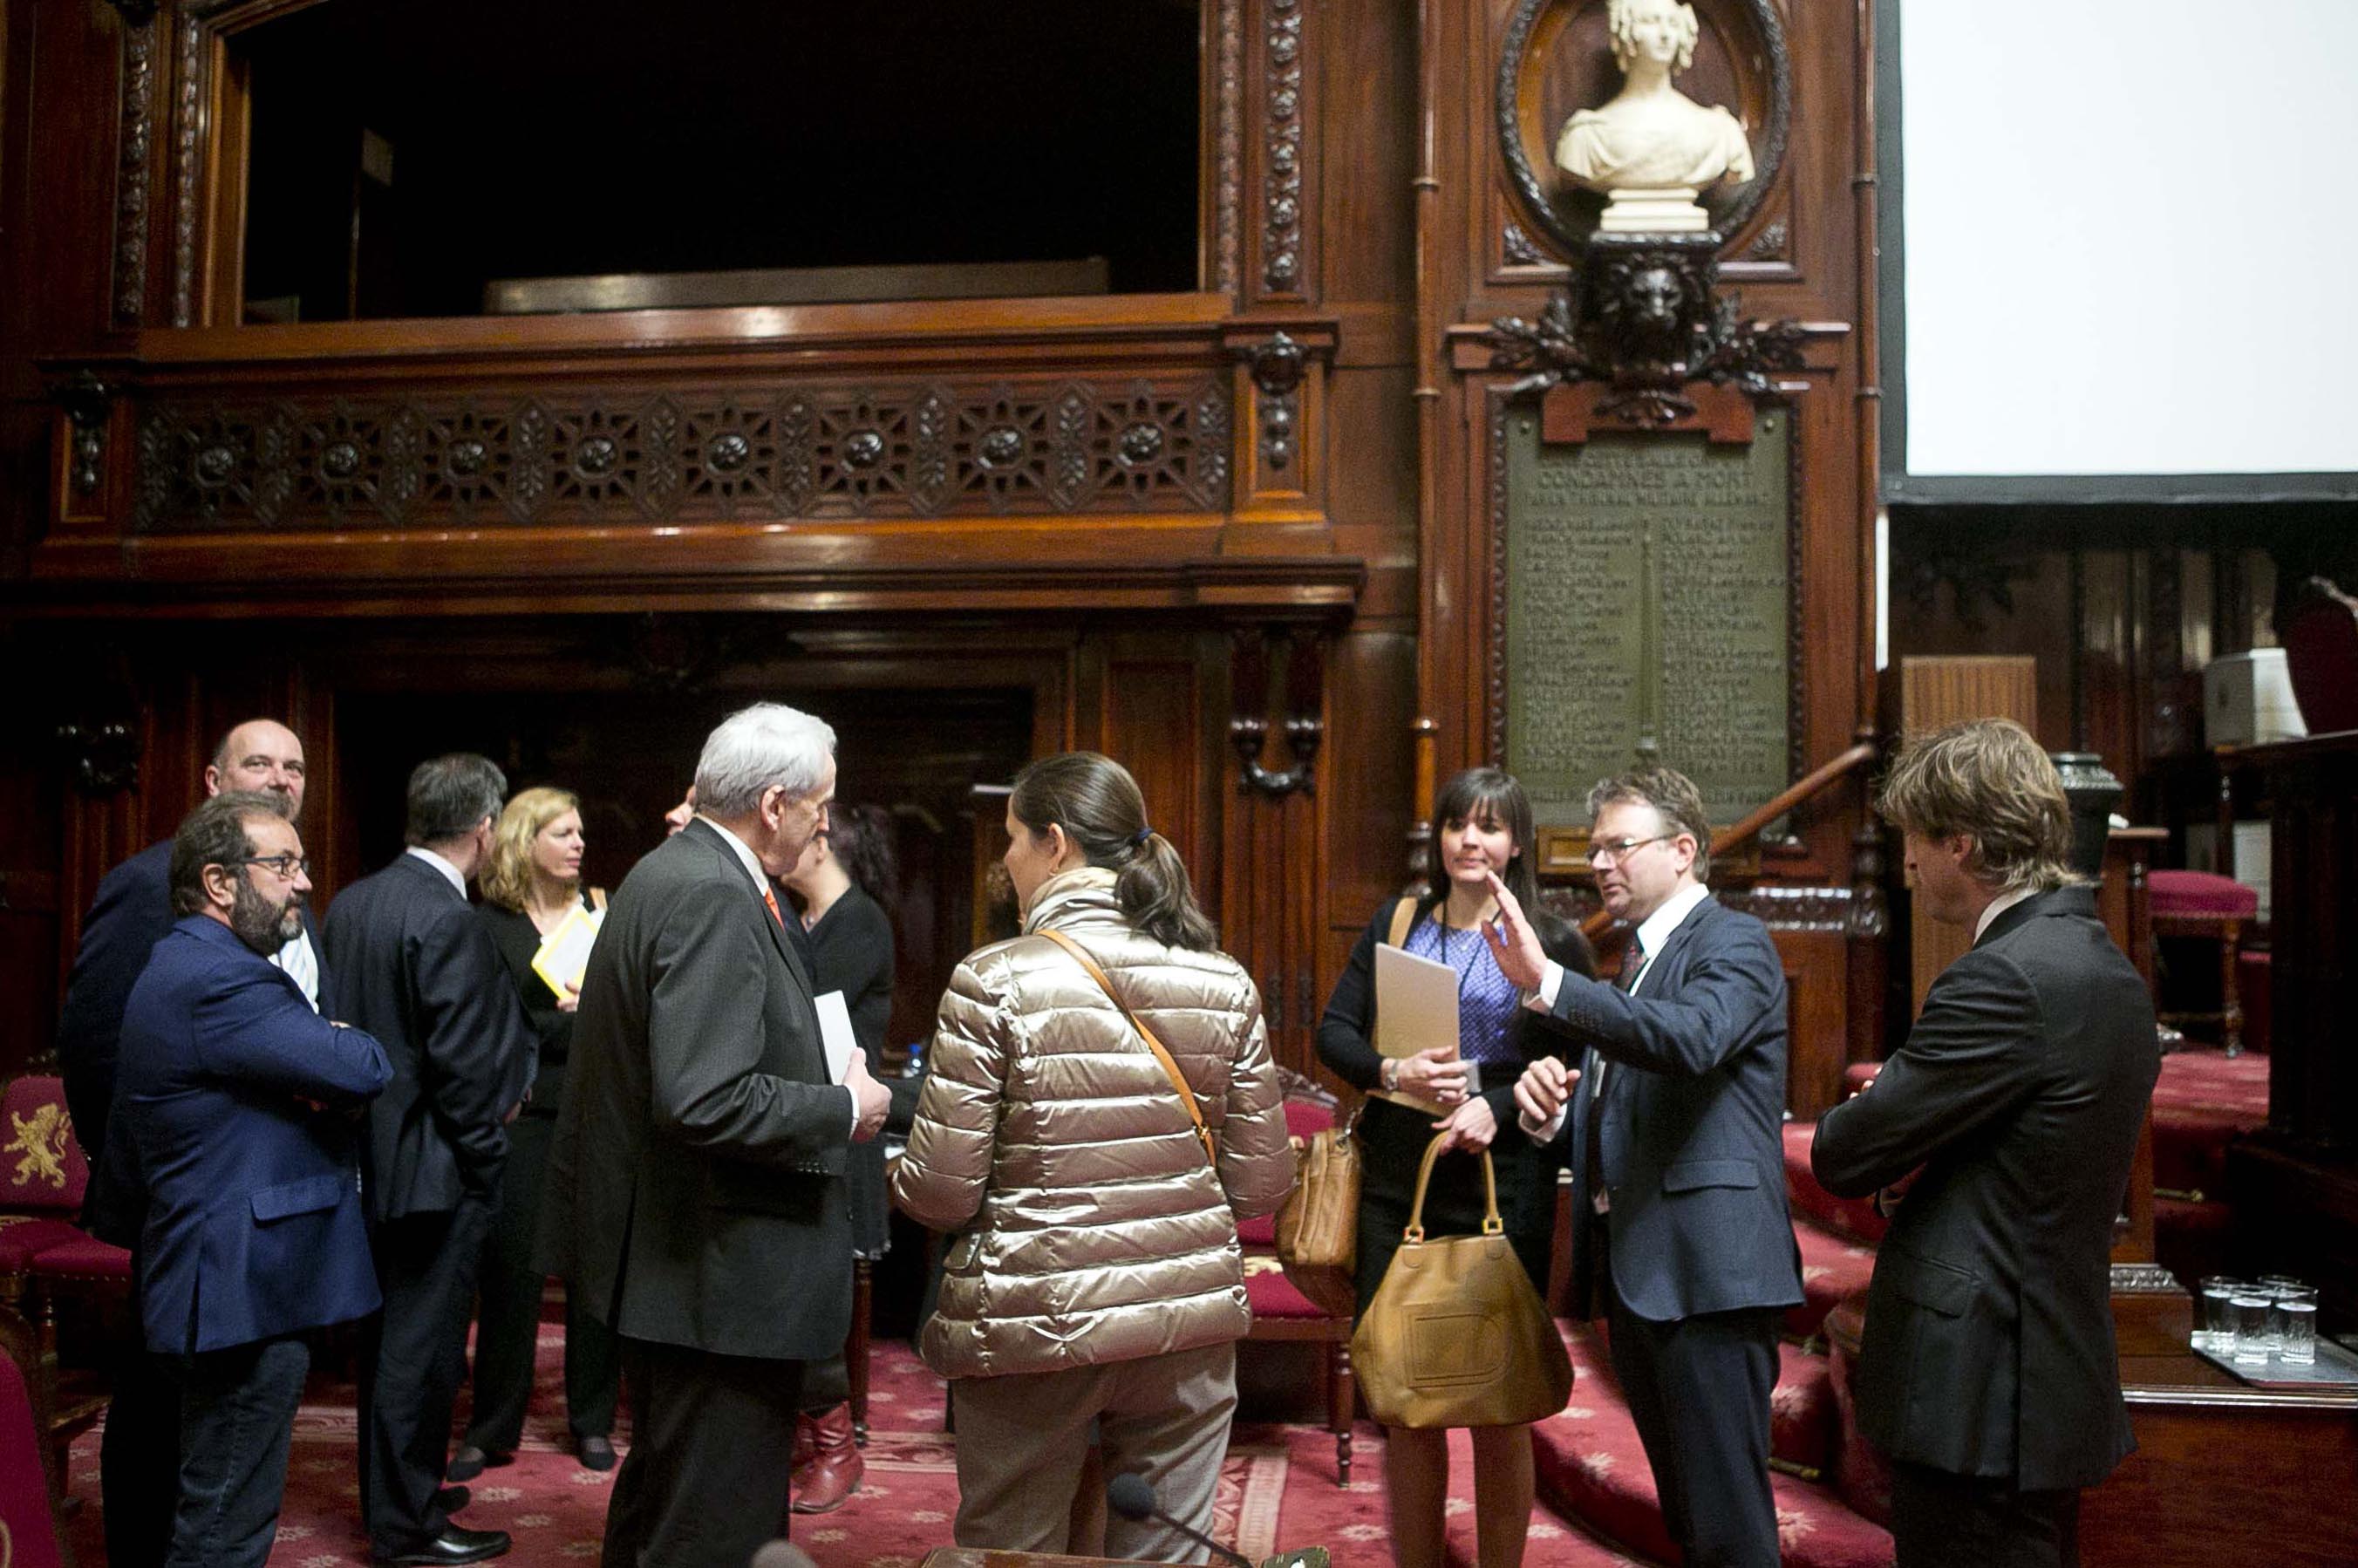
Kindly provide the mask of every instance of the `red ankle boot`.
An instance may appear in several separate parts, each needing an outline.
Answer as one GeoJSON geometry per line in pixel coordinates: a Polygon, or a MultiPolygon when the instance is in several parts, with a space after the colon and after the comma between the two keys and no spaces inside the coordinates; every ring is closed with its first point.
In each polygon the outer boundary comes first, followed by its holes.
{"type": "Polygon", "coordinates": [[[849,1403],[837,1406],[813,1419],[816,1455],[795,1488],[792,1508],[798,1514],[824,1513],[838,1508],[860,1487],[865,1465],[856,1445],[849,1403]]]}

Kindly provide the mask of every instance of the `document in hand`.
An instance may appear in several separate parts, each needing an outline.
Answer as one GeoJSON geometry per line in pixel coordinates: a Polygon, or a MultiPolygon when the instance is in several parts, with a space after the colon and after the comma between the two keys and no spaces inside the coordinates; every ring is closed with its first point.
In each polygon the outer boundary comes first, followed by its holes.
{"type": "Polygon", "coordinates": [[[558,927],[545,937],[532,960],[532,967],[558,998],[563,998],[569,989],[579,989],[592,946],[603,918],[603,910],[592,910],[577,903],[558,927]]]}
{"type": "MultiPolygon", "coordinates": [[[[1460,1054],[1457,973],[1448,965],[1409,953],[1385,943],[1375,949],[1376,1006],[1375,1047],[1382,1056],[1404,1058],[1436,1046],[1445,1047],[1450,1057],[1460,1054]]],[[[1405,1106],[1440,1115],[1446,1113],[1439,1105],[1399,1091],[1370,1091],[1405,1106]]]]}
{"type": "Polygon", "coordinates": [[[844,995],[839,989],[816,996],[815,1002],[830,1082],[840,1084],[844,1082],[849,1070],[852,1053],[859,1048],[852,1029],[844,995]]]}

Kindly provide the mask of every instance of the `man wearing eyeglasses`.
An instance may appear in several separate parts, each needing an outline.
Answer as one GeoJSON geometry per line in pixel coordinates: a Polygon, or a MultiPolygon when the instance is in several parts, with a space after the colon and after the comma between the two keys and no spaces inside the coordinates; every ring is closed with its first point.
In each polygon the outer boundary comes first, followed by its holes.
{"type": "Polygon", "coordinates": [[[170,844],[168,881],[175,920],[129,993],[123,1021],[113,1149],[135,1169],[143,1201],[134,1253],[143,1345],[178,1396],[162,1436],[177,1461],[163,1503],[170,1562],[262,1567],[275,1537],[291,1429],[308,1367],[310,1331],[366,1315],[379,1302],[362,1202],[356,1141],[347,1117],[386,1085],[392,1068],[376,1040],[323,1019],[289,973],[268,961],[297,933],[308,881],[298,835],[270,795],[233,790],[199,806],[170,844]]]}
{"type": "Polygon", "coordinates": [[[1602,783],[1591,793],[1591,860],[1606,910],[1636,930],[1617,983],[1587,979],[1550,961],[1511,892],[1492,878],[1500,914],[1484,931],[1503,973],[1530,994],[1529,1003],[1581,1054],[1577,1068],[1548,1056],[1529,1066],[1514,1089],[1525,1132],[1563,1147],[1574,1175],[1574,1291],[1584,1314],[1608,1319],[1611,1357],[1656,1480],[1667,1526],[1691,1568],[1778,1568],[1780,1549],[1767,1461],[1780,1311],[1801,1301],[1800,1264],[1788,1214],[1780,1141],[1787,1075],[1786,989],[1776,947],[1759,920],[1720,905],[1707,891],[1711,828],[1696,787],[1680,773],[1656,767],[1602,783]]]}
{"type": "MultiPolygon", "coordinates": [[[[115,866],[102,879],[86,914],[59,1021],[57,1053],[72,1128],[92,1172],[85,1200],[85,1224],[103,1239],[135,1249],[146,1202],[125,1162],[108,1159],[109,1110],[114,1094],[119,1042],[129,996],[157,945],[175,923],[168,875],[174,839],[167,837],[115,866]]],[[[149,1370],[146,1357],[126,1343],[113,1372],[114,1400],[102,1446],[102,1491],[109,1560],[119,1568],[154,1568],[164,1562],[170,1541],[178,1466],[173,1387],[149,1370]]],[[[239,722],[223,735],[200,777],[207,798],[235,791],[261,793],[291,826],[299,818],[307,777],[302,742],[287,727],[265,718],[239,722]]],[[[308,903],[298,902],[293,932],[267,955],[316,1010],[323,989],[319,934],[308,903]]]]}
{"type": "Polygon", "coordinates": [[[456,752],[419,764],[408,780],[406,853],[340,893],[325,925],[338,1014],[382,1041],[394,1065],[394,1082],[371,1108],[368,1173],[375,1254],[385,1302],[373,1348],[363,1346],[359,1433],[362,1512],[377,1563],[470,1563],[504,1553],[509,1535],[453,1525],[449,1515],[465,1499],[442,1487],[478,1265],[495,1210],[508,1130],[537,1064],[536,1038],[491,936],[468,903],[467,885],[489,858],[492,828],[507,789],[503,771],[483,756],[456,752]]]}

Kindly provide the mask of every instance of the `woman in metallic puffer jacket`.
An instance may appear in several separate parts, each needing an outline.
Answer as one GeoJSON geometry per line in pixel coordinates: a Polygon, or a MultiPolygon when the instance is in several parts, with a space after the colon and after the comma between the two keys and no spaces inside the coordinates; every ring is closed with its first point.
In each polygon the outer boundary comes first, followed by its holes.
{"type": "MultiPolygon", "coordinates": [[[[1006,860],[1026,935],[978,950],[960,965],[946,995],[910,1141],[892,1180],[893,1200],[917,1221],[951,1234],[937,1311],[920,1334],[923,1358],[953,1382],[960,1498],[955,1539],[968,1548],[1063,1553],[1093,1420],[1109,1474],[1142,1472],[1165,1513],[1206,1532],[1236,1400],[1234,1344],[1250,1326],[1235,1220],[1274,1211],[1290,1191],[1294,1170],[1257,990],[1200,911],[1177,851],[1147,824],[1142,797],[1128,771],[1102,755],[1076,752],[1036,761],[1019,774],[1008,804],[1006,860]],[[1168,1075],[1122,1011],[1123,1003],[1163,1044],[1188,1083],[1218,1152],[1215,1171],[1168,1075]],[[1106,974],[1120,1005],[1062,946],[1035,933],[1052,929],[1076,942],[1106,974]]],[[[1158,1521],[1109,1520],[1107,1555],[1174,1563],[1204,1561],[1203,1549],[1158,1521]]]]}

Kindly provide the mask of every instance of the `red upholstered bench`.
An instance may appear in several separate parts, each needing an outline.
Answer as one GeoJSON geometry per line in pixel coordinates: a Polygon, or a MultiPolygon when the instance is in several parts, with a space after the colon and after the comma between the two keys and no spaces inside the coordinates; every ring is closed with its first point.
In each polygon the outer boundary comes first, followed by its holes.
{"type": "Polygon", "coordinates": [[[2257,892],[2226,876],[2196,871],[2161,870],[2149,873],[2148,883],[2153,931],[2157,937],[2186,937],[2213,940],[2219,944],[2221,1004],[2218,1012],[2165,1011],[2158,1015],[2165,1023],[2215,1022],[2221,1027],[2221,1043],[2231,1057],[2241,1053],[2243,1027],[2238,956],[2244,927],[2257,916],[2257,892]]]}

